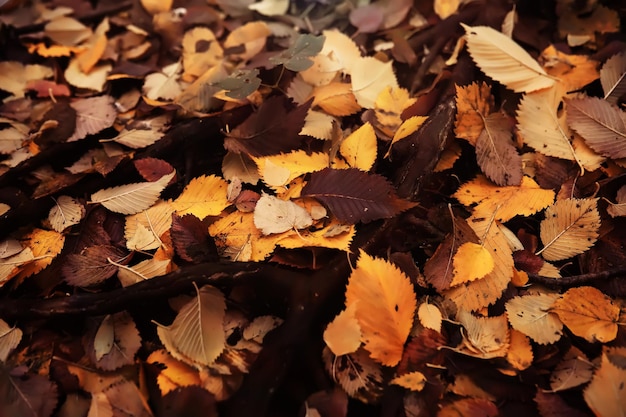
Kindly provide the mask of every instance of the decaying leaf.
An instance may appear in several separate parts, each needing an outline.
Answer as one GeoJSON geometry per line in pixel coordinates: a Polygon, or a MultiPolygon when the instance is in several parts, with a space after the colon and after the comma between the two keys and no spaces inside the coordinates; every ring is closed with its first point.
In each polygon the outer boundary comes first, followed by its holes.
{"type": "Polygon", "coordinates": [[[390,381],[391,384],[395,384],[412,391],[421,391],[426,384],[426,377],[422,373],[418,371],[413,372],[404,374],[396,377],[390,381]]]}

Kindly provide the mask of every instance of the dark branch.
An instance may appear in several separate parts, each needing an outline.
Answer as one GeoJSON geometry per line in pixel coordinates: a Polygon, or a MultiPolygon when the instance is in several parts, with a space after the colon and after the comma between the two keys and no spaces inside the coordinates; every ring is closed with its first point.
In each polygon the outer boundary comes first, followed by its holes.
{"type": "Polygon", "coordinates": [[[565,288],[587,284],[592,284],[611,279],[626,277],[626,268],[622,267],[599,272],[582,274],[559,278],[555,278],[533,274],[528,274],[530,282],[540,284],[550,288],[565,288]]]}

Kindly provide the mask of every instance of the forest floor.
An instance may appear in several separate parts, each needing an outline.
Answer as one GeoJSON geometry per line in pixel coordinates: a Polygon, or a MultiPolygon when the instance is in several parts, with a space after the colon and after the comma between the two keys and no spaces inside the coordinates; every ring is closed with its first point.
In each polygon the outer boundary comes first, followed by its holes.
{"type": "Polygon", "coordinates": [[[2,2],[0,17],[0,416],[64,417],[91,416],[292,416],[321,417],[370,416],[618,416],[626,411],[626,298],[626,112],[626,8],[621,1],[391,0],[223,0],[157,1],[26,0],[2,2]]]}

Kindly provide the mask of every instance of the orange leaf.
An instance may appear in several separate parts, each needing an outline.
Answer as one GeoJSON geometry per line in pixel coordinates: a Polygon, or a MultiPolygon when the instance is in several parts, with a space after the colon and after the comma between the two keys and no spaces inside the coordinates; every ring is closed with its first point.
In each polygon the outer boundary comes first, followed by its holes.
{"type": "MultiPolygon", "coordinates": [[[[584,391],[584,396],[585,400],[596,416],[603,417],[623,416],[626,409],[626,369],[613,362],[609,359],[609,354],[611,350],[605,349],[602,358],[600,367],[595,373],[591,382],[584,391]]],[[[620,358],[621,365],[624,363],[623,349],[620,358]]]]}
{"type": "Polygon", "coordinates": [[[361,344],[361,329],[358,321],[356,318],[356,309],[357,303],[354,303],[348,308],[339,313],[327,326],[323,335],[324,340],[332,352],[337,356],[339,356],[355,352],[361,344]]]}
{"type": "Polygon", "coordinates": [[[557,314],[563,323],[576,335],[584,338],[590,342],[599,342],[606,343],[614,340],[617,335],[618,327],[617,323],[620,313],[620,309],[610,298],[594,287],[581,287],[573,288],[564,293],[562,297],[555,302],[551,311],[557,314]]]}
{"type": "Polygon", "coordinates": [[[483,82],[481,85],[474,83],[464,87],[456,86],[456,99],[457,113],[455,121],[455,130],[456,136],[467,140],[474,146],[484,127],[484,117],[491,113],[494,105],[494,99],[491,93],[490,86],[483,82]]]}
{"type": "Polygon", "coordinates": [[[454,275],[453,279],[450,285],[455,286],[465,282],[469,282],[483,277],[494,269],[494,260],[490,253],[484,246],[470,242],[466,242],[459,247],[453,259],[454,275]]]}
{"type": "Polygon", "coordinates": [[[416,308],[416,298],[414,290],[408,277],[393,265],[382,259],[372,257],[361,250],[357,266],[350,276],[346,291],[346,308],[356,303],[356,317],[361,327],[362,339],[365,349],[369,351],[372,358],[386,366],[394,366],[400,361],[405,343],[413,324],[413,319],[416,308]]]}

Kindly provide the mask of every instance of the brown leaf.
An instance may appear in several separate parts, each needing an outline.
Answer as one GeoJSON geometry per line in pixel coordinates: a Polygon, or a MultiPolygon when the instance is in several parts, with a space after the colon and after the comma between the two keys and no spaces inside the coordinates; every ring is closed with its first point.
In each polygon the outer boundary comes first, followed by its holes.
{"type": "Polygon", "coordinates": [[[224,141],[224,146],[227,150],[238,153],[245,153],[255,157],[273,155],[297,149],[301,142],[300,131],[304,125],[305,117],[310,106],[310,101],[290,111],[286,99],[282,96],[273,96],[263,102],[260,108],[229,133],[224,141]]]}
{"type": "Polygon", "coordinates": [[[97,133],[107,128],[112,126],[118,113],[113,105],[113,98],[109,96],[105,95],[84,99],[80,99],[70,103],[70,105],[76,112],[76,128],[72,135],[66,140],[70,142],[82,139],[89,135],[97,133]]]}
{"type": "Polygon", "coordinates": [[[498,185],[502,186],[513,185],[520,185],[522,178],[522,159],[515,147],[511,139],[512,133],[506,116],[500,113],[494,113],[484,118],[485,128],[478,137],[476,143],[476,159],[483,172],[488,178],[498,185]]]}
{"type": "Polygon", "coordinates": [[[92,361],[98,368],[109,371],[114,370],[123,366],[133,364],[135,355],[141,346],[142,341],[138,331],[132,318],[127,311],[105,316],[98,324],[89,335],[89,339],[86,345],[86,349],[92,361]]]}
{"type": "MultiPolygon", "coordinates": [[[[165,160],[150,157],[134,160],[133,163],[141,176],[148,182],[153,182],[174,171],[173,166],[165,160]]],[[[169,184],[174,183],[177,179],[176,174],[172,179],[169,184]]]]}
{"type": "Polygon", "coordinates": [[[66,260],[62,267],[63,275],[68,284],[82,287],[86,287],[92,285],[102,282],[114,275],[118,267],[110,263],[108,259],[119,263],[127,253],[116,247],[108,245],[100,245],[86,248],[81,254],[72,254],[68,255],[66,260]]]}
{"type": "Polygon", "coordinates": [[[626,114],[606,101],[596,97],[587,97],[582,99],[578,99],[566,100],[567,106],[567,123],[585,139],[586,144],[601,155],[614,159],[626,158],[626,114]]]}
{"type": "Polygon", "coordinates": [[[51,416],[56,406],[58,399],[57,386],[44,376],[28,372],[27,366],[20,366],[11,370],[4,368],[0,371],[0,392],[2,392],[2,396],[0,400],[0,415],[5,416],[20,416],[47,417],[51,416]]]}
{"type": "Polygon", "coordinates": [[[414,204],[400,199],[396,196],[390,183],[380,175],[367,173],[355,168],[347,169],[338,169],[326,168],[323,170],[312,173],[309,181],[302,191],[302,195],[316,198],[327,206],[330,210],[340,221],[352,224],[359,222],[366,223],[378,219],[392,217],[398,213],[414,206],[414,204]]]}
{"type": "Polygon", "coordinates": [[[197,263],[208,262],[215,262],[219,258],[214,240],[208,233],[208,229],[203,222],[192,214],[181,216],[173,213],[172,217],[171,238],[177,254],[183,259],[189,262],[197,263]]]}

